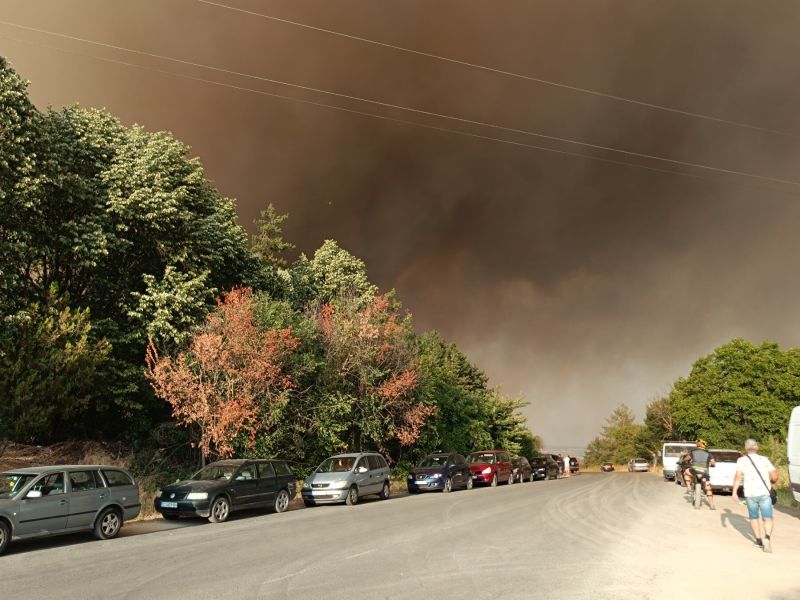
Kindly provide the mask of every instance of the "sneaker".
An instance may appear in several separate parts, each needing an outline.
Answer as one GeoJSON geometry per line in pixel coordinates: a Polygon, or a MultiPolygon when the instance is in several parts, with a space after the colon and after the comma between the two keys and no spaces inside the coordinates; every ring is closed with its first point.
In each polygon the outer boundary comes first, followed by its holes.
{"type": "Polygon", "coordinates": [[[772,548],[771,541],[770,537],[766,537],[763,543],[763,549],[765,553],[772,553],[772,548]]]}
{"type": "Polygon", "coordinates": [[[757,548],[763,551],[764,549],[764,545],[762,541],[760,540],[756,540],[753,545],[757,548]]]}

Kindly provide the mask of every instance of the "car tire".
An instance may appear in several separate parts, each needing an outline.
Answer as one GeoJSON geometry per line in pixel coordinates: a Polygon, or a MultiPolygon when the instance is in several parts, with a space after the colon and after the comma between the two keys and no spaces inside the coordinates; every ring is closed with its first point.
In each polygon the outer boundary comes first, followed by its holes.
{"type": "Polygon", "coordinates": [[[467,480],[466,486],[466,490],[472,490],[474,486],[474,484],[471,475],[470,475],[467,480]]]}
{"type": "Polygon", "coordinates": [[[309,507],[308,508],[316,506],[316,503],[312,500],[305,499],[303,500],[305,507],[309,507]]]}
{"type": "Polygon", "coordinates": [[[11,535],[10,526],[4,521],[0,519],[0,555],[2,555],[9,543],[11,535]]]}
{"type": "Polygon", "coordinates": [[[498,480],[496,472],[493,476],[493,478],[490,485],[492,487],[497,487],[498,484],[498,480]]]}
{"type": "Polygon", "coordinates": [[[348,491],[345,501],[346,504],[350,506],[357,504],[359,499],[358,491],[357,487],[353,484],[348,491]]]}
{"type": "Polygon", "coordinates": [[[285,512],[288,508],[290,500],[287,490],[281,489],[276,496],[273,508],[276,513],[281,513],[285,512]]]}
{"type": "Polygon", "coordinates": [[[212,523],[221,523],[226,521],[230,514],[230,503],[227,498],[223,496],[219,496],[213,501],[208,519],[212,523]]]}
{"type": "Polygon", "coordinates": [[[452,478],[448,477],[447,477],[444,483],[444,485],[442,491],[444,493],[448,493],[452,492],[453,487],[453,483],[452,478]]]}
{"type": "Polygon", "coordinates": [[[391,493],[391,490],[389,481],[384,481],[382,489],[380,493],[379,492],[379,497],[381,500],[385,500],[389,498],[391,493]]]}
{"type": "Polygon", "coordinates": [[[109,508],[102,511],[95,522],[94,533],[95,537],[100,540],[105,540],[114,538],[119,532],[122,526],[122,516],[119,510],[114,508],[109,508]]]}
{"type": "Polygon", "coordinates": [[[173,521],[177,520],[179,519],[179,515],[162,513],[162,518],[166,520],[173,521]]]}

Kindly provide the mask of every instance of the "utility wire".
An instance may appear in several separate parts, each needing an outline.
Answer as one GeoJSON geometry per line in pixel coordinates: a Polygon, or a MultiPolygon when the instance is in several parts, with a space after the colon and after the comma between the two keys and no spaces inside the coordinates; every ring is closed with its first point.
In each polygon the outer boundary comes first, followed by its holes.
{"type": "Polygon", "coordinates": [[[210,0],[196,0],[200,3],[232,11],[310,30],[411,54],[425,57],[470,68],[545,85],[639,106],[752,130],[798,138],[797,134],[695,112],[675,108],[664,105],[648,102],[554,81],[483,65],[423,51],[349,34],[263,13],[253,11],[210,0]]]}
{"type": "Polygon", "coordinates": [[[88,44],[194,67],[251,79],[340,98],[442,119],[472,125],[574,145],[599,150],[618,153],[626,156],[652,160],[728,175],[734,175],[762,181],[800,187],[800,182],[767,176],[741,171],[674,159],[564,138],[521,129],[434,112],[331,91],[203,64],[186,60],[110,44],[0,20],[0,24],[20,29],[88,44]]]}

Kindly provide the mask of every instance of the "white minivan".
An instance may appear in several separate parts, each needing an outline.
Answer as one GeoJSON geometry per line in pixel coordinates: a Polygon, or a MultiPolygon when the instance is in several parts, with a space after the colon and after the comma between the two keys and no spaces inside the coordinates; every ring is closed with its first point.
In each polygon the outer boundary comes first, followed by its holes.
{"type": "Polygon", "coordinates": [[[789,468],[789,476],[792,492],[795,500],[800,502],[800,406],[796,406],[793,410],[791,414],[788,430],[787,441],[787,449],[789,468]]]}

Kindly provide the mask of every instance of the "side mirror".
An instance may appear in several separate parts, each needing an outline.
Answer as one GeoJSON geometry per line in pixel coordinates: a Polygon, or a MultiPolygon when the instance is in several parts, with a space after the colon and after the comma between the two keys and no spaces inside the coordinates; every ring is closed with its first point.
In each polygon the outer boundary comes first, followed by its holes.
{"type": "Polygon", "coordinates": [[[26,498],[38,498],[42,497],[42,492],[39,490],[31,490],[26,494],[26,498]]]}
{"type": "Polygon", "coordinates": [[[357,473],[365,473],[369,470],[367,468],[363,466],[359,466],[356,470],[357,473]]]}

